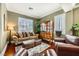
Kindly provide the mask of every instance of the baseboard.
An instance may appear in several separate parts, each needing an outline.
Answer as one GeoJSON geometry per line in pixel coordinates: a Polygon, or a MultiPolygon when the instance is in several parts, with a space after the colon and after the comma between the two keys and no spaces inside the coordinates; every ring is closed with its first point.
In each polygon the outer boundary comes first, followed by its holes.
{"type": "Polygon", "coordinates": [[[7,48],[8,43],[8,41],[5,45],[3,50],[0,55],[3,56],[4,56],[5,52],[7,48]]]}

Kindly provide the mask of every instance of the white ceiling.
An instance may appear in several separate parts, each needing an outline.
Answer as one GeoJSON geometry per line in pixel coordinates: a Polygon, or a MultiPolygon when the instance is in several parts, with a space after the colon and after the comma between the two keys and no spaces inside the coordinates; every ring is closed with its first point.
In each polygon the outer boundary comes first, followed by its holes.
{"type": "MultiPolygon", "coordinates": [[[[7,9],[9,11],[15,12],[20,14],[22,14],[27,16],[34,17],[34,18],[41,18],[54,12],[61,9],[61,4],[58,3],[6,3],[7,9]],[[29,7],[32,7],[33,8],[33,10],[29,10],[29,7]]],[[[68,5],[66,4],[66,5],[68,5]]],[[[67,7],[67,6],[66,6],[67,7]]],[[[62,9],[63,9],[63,8],[62,9]]]]}

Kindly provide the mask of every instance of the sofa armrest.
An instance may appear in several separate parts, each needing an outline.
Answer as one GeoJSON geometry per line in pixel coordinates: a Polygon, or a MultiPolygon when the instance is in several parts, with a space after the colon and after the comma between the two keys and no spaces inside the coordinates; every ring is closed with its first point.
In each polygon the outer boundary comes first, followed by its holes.
{"type": "Polygon", "coordinates": [[[78,49],[79,51],[79,46],[76,45],[63,43],[57,42],[57,46],[59,47],[70,48],[70,50],[73,49],[73,50],[76,49],[77,50],[78,49]]]}
{"type": "Polygon", "coordinates": [[[12,36],[12,38],[14,41],[18,41],[19,38],[16,36],[12,36]]]}
{"type": "Polygon", "coordinates": [[[12,36],[13,39],[18,39],[18,37],[16,36],[12,36]]]}
{"type": "Polygon", "coordinates": [[[66,56],[67,55],[68,56],[73,55],[73,56],[77,55],[75,56],[79,55],[79,46],[73,45],[74,44],[69,44],[57,42],[56,46],[57,44],[57,51],[58,55],[62,55],[66,56]]]}

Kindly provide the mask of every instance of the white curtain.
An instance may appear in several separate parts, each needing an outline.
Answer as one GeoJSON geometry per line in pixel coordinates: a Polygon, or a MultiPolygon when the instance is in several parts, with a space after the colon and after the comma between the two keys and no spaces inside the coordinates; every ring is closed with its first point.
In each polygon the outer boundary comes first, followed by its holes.
{"type": "Polygon", "coordinates": [[[54,17],[54,32],[57,31],[62,31],[62,34],[65,34],[65,14],[61,14],[54,17]]]}

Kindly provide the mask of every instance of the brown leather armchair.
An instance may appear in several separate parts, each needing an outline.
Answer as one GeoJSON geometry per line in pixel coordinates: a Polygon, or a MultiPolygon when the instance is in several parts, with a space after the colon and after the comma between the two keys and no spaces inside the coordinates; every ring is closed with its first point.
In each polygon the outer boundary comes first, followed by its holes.
{"type": "Polygon", "coordinates": [[[79,56],[79,45],[78,47],[79,43],[77,42],[75,42],[79,40],[78,37],[76,37],[74,38],[74,36],[66,36],[65,39],[65,43],[59,42],[55,42],[55,43],[57,47],[56,46],[57,50],[56,51],[59,56],[79,56]],[[73,37],[73,38],[72,38],[72,37],[73,37]]]}

